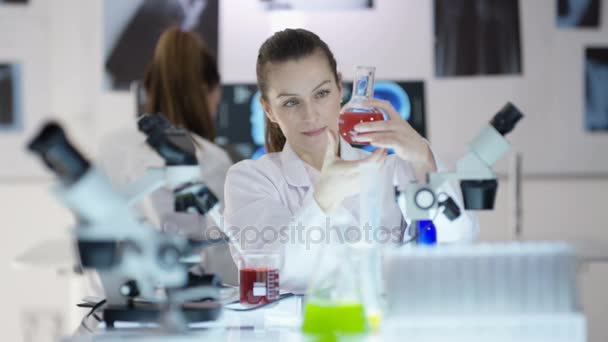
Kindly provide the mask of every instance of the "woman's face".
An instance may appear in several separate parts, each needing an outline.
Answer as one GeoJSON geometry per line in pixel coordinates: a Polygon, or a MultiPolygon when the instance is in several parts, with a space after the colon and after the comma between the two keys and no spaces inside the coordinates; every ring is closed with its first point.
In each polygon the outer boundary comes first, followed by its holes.
{"type": "Polygon", "coordinates": [[[265,66],[267,89],[267,100],[261,99],[265,111],[271,122],[278,124],[290,145],[297,151],[313,154],[324,153],[327,142],[327,130],[337,131],[342,92],[341,85],[337,84],[327,58],[322,52],[319,51],[305,57],[280,63],[270,63],[265,66]]]}

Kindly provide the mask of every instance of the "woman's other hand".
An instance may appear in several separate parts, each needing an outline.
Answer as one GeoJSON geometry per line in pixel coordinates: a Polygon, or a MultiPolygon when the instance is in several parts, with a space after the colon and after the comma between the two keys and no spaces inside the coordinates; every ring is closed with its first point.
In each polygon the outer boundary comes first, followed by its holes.
{"type": "Polygon", "coordinates": [[[418,180],[423,181],[427,173],[436,171],[436,164],[429,146],[422,136],[415,131],[407,121],[403,119],[391,104],[390,102],[378,99],[368,99],[362,104],[367,107],[381,110],[388,115],[388,120],[383,121],[367,122],[357,124],[354,128],[357,134],[353,136],[353,140],[357,142],[367,142],[378,148],[393,149],[396,155],[403,160],[408,161],[412,164],[418,180]]]}
{"type": "Polygon", "coordinates": [[[386,150],[381,147],[368,156],[363,159],[351,161],[344,160],[337,156],[339,144],[336,132],[328,130],[328,142],[320,177],[315,186],[315,190],[314,197],[321,209],[327,213],[331,212],[338,208],[343,199],[360,191],[360,181],[359,174],[361,166],[372,164],[381,165],[386,158],[386,150]]]}

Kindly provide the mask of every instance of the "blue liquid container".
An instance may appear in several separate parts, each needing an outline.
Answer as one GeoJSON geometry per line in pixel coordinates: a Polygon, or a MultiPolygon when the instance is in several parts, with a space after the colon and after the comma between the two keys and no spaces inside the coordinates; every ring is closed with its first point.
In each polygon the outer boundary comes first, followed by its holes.
{"type": "Polygon", "coordinates": [[[421,220],[417,222],[418,226],[418,234],[417,241],[418,245],[436,245],[437,241],[437,235],[435,226],[431,220],[421,220]]]}

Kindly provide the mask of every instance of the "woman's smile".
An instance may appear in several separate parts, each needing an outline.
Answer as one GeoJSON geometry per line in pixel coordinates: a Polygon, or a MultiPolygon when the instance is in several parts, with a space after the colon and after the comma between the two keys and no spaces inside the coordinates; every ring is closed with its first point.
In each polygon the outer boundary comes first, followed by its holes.
{"type": "Polygon", "coordinates": [[[327,127],[326,125],[325,127],[324,127],[317,129],[310,130],[302,132],[305,135],[311,137],[319,136],[320,134],[324,133],[327,127]]]}

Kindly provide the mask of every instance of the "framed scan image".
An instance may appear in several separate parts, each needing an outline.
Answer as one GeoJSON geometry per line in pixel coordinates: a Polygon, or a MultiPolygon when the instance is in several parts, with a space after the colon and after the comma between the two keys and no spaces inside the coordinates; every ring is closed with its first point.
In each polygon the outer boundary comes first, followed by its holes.
{"type": "Polygon", "coordinates": [[[17,131],[23,129],[23,116],[21,76],[21,69],[20,64],[14,63],[4,63],[0,62],[0,133],[4,133],[8,131],[17,131]]]}
{"type": "Polygon", "coordinates": [[[148,0],[136,1],[114,0],[104,0],[104,89],[119,91],[128,91],[132,82],[142,80],[146,69],[152,58],[159,37],[168,27],[177,26],[183,30],[197,33],[213,53],[217,55],[218,43],[218,28],[219,0],[148,0]]]}

